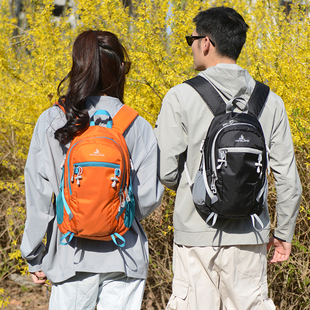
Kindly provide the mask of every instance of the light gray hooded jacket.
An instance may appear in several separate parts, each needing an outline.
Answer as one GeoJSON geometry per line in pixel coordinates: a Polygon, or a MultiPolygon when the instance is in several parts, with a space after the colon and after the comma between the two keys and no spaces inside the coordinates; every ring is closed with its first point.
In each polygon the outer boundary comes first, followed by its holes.
{"type": "MultiPolygon", "coordinates": [[[[265,200],[264,212],[259,216],[265,227],[261,232],[254,230],[251,219],[239,220],[228,220],[218,219],[213,229],[209,228],[196,211],[186,175],[178,165],[183,153],[187,150],[187,158],[186,163],[191,177],[193,181],[201,160],[200,145],[214,116],[200,96],[191,86],[183,83],[172,88],[165,96],[155,129],[159,147],[159,176],[163,184],[169,188],[177,191],[174,212],[174,241],[178,244],[188,246],[196,246],[261,244],[269,241],[270,222],[267,203],[265,200]]],[[[301,195],[301,186],[296,166],[294,151],[288,119],[283,102],[279,96],[270,91],[265,105],[259,117],[270,152],[269,164],[274,175],[277,194],[277,226],[274,233],[276,237],[291,243],[298,214],[301,195]]],[[[232,98],[241,97],[246,111],[246,102],[249,98],[255,86],[255,82],[248,72],[235,64],[219,64],[198,74],[207,79],[215,87],[226,103],[232,98]]]]}
{"type": "MultiPolygon", "coordinates": [[[[163,188],[157,177],[157,143],[152,127],[146,120],[139,116],[132,123],[124,134],[133,165],[133,177],[132,181],[133,189],[136,200],[136,217],[130,230],[124,235],[126,242],[125,248],[118,247],[111,241],[97,241],[78,238],[74,238],[68,245],[60,245],[60,239],[62,235],[58,228],[52,198],[54,192],[58,196],[61,174],[61,168],[68,146],[62,146],[54,137],[55,131],[66,123],[65,115],[58,107],[54,106],[44,112],[39,118],[34,131],[25,168],[25,177],[27,216],[21,247],[22,256],[27,260],[30,272],[42,270],[51,282],[61,282],[73,276],[78,272],[104,273],[109,272],[124,272],[128,277],[139,278],[146,278],[148,267],[148,245],[147,238],[139,222],[147,216],[160,204],[163,192],[163,188]],[[42,241],[46,234],[46,247],[42,241]]],[[[106,96],[101,97],[91,97],[86,101],[90,116],[99,109],[107,110],[113,118],[123,104],[118,99],[106,96]]]]}

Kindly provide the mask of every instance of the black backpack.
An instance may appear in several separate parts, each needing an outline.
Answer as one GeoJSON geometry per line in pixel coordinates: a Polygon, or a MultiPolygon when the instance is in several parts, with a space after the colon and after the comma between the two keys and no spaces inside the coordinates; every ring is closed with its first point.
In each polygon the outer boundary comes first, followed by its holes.
{"type": "Polygon", "coordinates": [[[200,95],[214,114],[214,118],[211,123],[206,136],[201,145],[202,160],[193,185],[185,165],[185,171],[189,180],[195,206],[198,212],[208,226],[213,226],[218,218],[233,219],[240,219],[251,217],[255,230],[255,219],[263,230],[263,224],[258,216],[263,212],[264,193],[266,193],[267,179],[267,148],[262,128],[257,118],[266,101],[269,91],[269,87],[257,81],[248,103],[248,113],[226,112],[227,106],[219,94],[211,84],[200,75],[184,82],[193,87],[200,95]]]}

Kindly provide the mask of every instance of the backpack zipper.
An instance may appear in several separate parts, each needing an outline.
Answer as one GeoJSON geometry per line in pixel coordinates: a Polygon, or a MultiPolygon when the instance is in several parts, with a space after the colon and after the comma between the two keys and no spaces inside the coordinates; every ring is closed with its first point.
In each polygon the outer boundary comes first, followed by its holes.
{"type": "Polygon", "coordinates": [[[112,186],[112,187],[116,187],[116,182],[118,182],[117,176],[121,175],[120,174],[120,166],[117,164],[110,163],[106,162],[79,162],[81,163],[77,163],[73,164],[73,173],[71,179],[70,186],[71,188],[71,183],[73,183],[75,178],[76,182],[77,180],[77,185],[80,186],[80,180],[82,179],[83,167],[99,167],[114,168],[115,170],[115,177],[114,177],[110,180],[113,181],[112,186]],[[73,176],[76,175],[75,177],[73,176]]]}
{"type": "Polygon", "coordinates": [[[251,154],[258,155],[258,159],[257,163],[255,163],[256,168],[257,166],[257,173],[259,173],[261,172],[262,162],[262,152],[263,151],[252,148],[246,147],[228,147],[224,148],[221,148],[217,151],[219,151],[219,158],[218,160],[219,164],[216,168],[218,171],[222,166],[224,164],[226,168],[227,166],[227,161],[226,154],[229,153],[246,153],[251,154]]]}
{"type": "Polygon", "coordinates": [[[219,135],[223,130],[232,126],[236,126],[238,125],[250,127],[251,127],[255,129],[257,128],[253,125],[246,123],[230,123],[220,129],[215,136],[212,144],[211,151],[211,159],[212,175],[211,188],[214,189],[215,189],[215,182],[218,178],[217,171],[216,172],[215,154],[215,144],[217,139],[219,135]]]}
{"type": "MultiPolygon", "coordinates": [[[[103,137],[94,137],[89,139],[98,139],[102,138],[104,139],[108,139],[115,143],[115,144],[120,151],[124,165],[123,166],[123,174],[121,182],[120,192],[120,194],[123,187],[123,185],[125,178],[125,172],[126,174],[125,167],[125,157],[123,152],[121,148],[117,142],[110,138],[102,136],[103,137]]],[[[72,152],[73,148],[74,148],[80,143],[90,138],[86,138],[75,143],[70,150],[70,151],[67,158],[68,179],[68,181],[67,179],[70,195],[72,195],[71,182],[71,178],[69,161],[71,152],[72,152]]]]}

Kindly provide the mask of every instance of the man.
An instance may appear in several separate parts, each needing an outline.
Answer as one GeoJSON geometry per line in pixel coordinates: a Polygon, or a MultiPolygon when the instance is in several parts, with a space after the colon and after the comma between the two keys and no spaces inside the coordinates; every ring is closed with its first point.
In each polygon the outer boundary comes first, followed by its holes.
{"type": "MultiPolygon", "coordinates": [[[[191,178],[193,180],[199,167],[201,157],[199,149],[214,115],[197,92],[190,85],[183,83],[172,88],[164,98],[161,111],[158,118],[155,130],[159,145],[159,170],[161,182],[169,188],[177,191],[174,214],[174,247],[173,268],[174,276],[171,297],[166,309],[216,310],[221,309],[236,310],[253,309],[275,309],[274,303],[268,298],[266,274],[267,264],[267,247],[275,246],[275,251],[270,263],[282,262],[288,259],[301,196],[301,186],[296,166],[290,128],[283,101],[271,91],[259,116],[267,144],[270,150],[269,163],[274,175],[277,193],[277,227],[269,239],[270,223],[267,202],[265,198],[263,213],[259,216],[265,229],[259,231],[255,230],[250,218],[240,220],[218,219],[213,227],[208,226],[195,209],[187,178],[182,168],[184,158],[191,178]]],[[[225,7],[215,7],[199,13],[194,19],[196,27],[192,34],[187,40],[192,49],[195,70],[200,71],[199,75],[209,81],[226,103],[232,98],[241,97],[247,102],[256,83],[248,72],[235,63],[246,40],[247,25],[244,20],[235,10],[225,7]]]]}

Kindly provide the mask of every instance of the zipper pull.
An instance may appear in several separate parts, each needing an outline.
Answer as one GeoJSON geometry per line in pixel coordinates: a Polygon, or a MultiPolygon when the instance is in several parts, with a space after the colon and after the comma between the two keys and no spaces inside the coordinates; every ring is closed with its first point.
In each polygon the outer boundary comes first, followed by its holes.
{"type": "Polygon", "coordinates": [[[216,175],[212,174],[211,186],[210,187],[213,194],[216,194],[217,192],[215,184],[215,176],[216,175]]]}
{"type": "Polygon", "coordinates": [[[130,197],[128,193],[128,189],[126,186],[125,190],[126,200],[128,203],[131,201],[130,197]]]}
{"type": "Polygon", "coordinates": [[[255,166],[257,167],[257,173],[259,174],[261,170],[262,164],[262,154],[259,154],[258,158],[258,162],[254,164],[256,165],[255,166]]]}
{"type": "Polygon", "coordinates": [[[225,149],[226,150],[222,150],[219,152],[219,156],[220,158],[218,160],[219,164],[216,168],[217,170],[221,169],[221,168],[224,163],[226,168],[227,166],[227,157],[226,159],[227,150],[225,149]]]}
{"type": "Polygon", "coordinates": [[[82,178],[83,168],[79,166],[75,168],[75,174],[77,174],[77,176],[75,178],[76,181],[78,186],[80,186],[80,181],[82,178]]]}
{"type": "Polygon", "coordinates": [[[111,177],[112,185],[111,184],[112,188],[116,187],[116,186],[119,181],[119,179],[121,172],[119,168],[118,168],[114,170],[114,177],[111,177]]]}
{"type": "Polygon", "coordinates": [[[78,167],[74,165],[73,168],[73,172],[70,180],[71,180],[72,183],[74,183],[74,175],[78,174],[78,167]]]}
{"type": "Polygon", "coordinates": [[[124,195],[123,191],[120,195],[120,204],[118,210],[119,213],[121,209],[124,208],[125,202],[124,195]]]}
{"type": "Polygon", "coordinates": [[[117,182],[119,182],[118,178],[114,177],[111,178],[112,184],[111,186],[114,187],[112,188],[116,187],[117,182]]]}
{"type": "Polygon", "coordinates": [[[200,146],[200,150],[201,154],[203,152],[204,142],[205,144],[205,139],[203,139],[200,146]]]}

